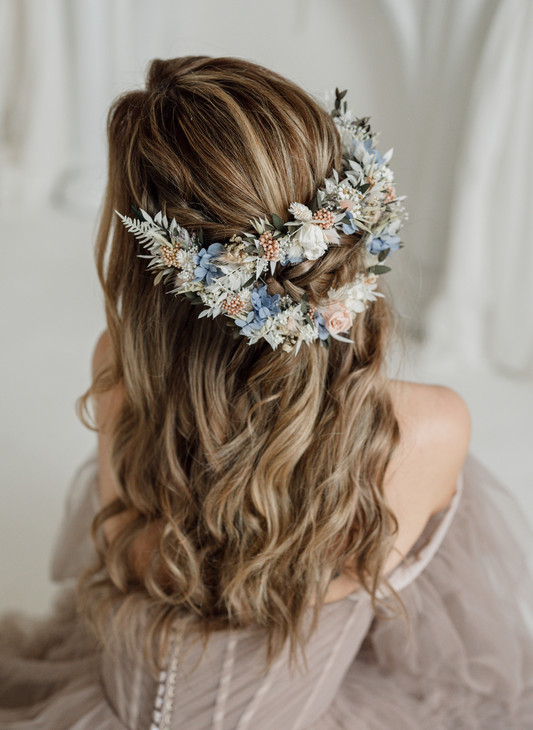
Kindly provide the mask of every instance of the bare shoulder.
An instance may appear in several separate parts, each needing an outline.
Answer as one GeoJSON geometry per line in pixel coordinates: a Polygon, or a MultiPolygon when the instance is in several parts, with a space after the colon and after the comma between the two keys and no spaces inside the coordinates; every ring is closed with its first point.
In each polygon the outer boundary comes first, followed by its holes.
{"type": "MultiPolygon", "coordinates": [[[[95,418],[98,434],[98,488],[101,506],[104,507],[116,500],[121,493],[112,466],[112,432],[124,402],[125,392],[122,382],[108,390],[93,395],[95,418]]],[[[160,536],[160,525],[152,522],[131,546],[132,565],[139,574],[143,573],[160,536]]],[[[110,363],[111,343],[107,330],[98,339],[95,347],[92,364],[93,379],[110,363]]],[[[102,527],[107,539],[110,543],[124,525],[137,516],[135,509],[129,507],[126,511],[107,519],[102,527]]]]}
{"type": "Polygon", "coordinates": [[[100,336],[94,348],[92,362],[92,373],[94,378],[101,370],[101,369],[107,365],[109,359],[111,344],[109,335],[106,329],[100,336]]]}
{"type": "MultiPolygon", "coordinates": [[[[122,403],[124,392],[122,383],[109,390],[93,394],[92,398],[94,406],[95,416],[97,428],[100,432],[107,431],[112,427],[122,403]]],[[[94,379],[104,369],[109,365],[111,354],[111,344],[109,335],[107,330],[102,333],[97,342],[93,353],[92,366],[92,374],[94,379]]]]}
{"type": "Polygon", "coordinates": [[[405,438],[406,445],[420,446],[426,449],[432,446],[439,446],[439,452],[444,447],[447,459],[457,450],[466,452],[470,438],[470,417],[467,405],[458,393],[445,386],[420,384],[403,381],[391,381],[390,390],[397,416],[405,438]]]}
{"type": "MultiPolygon", "coordinates": [[[[123,388],[120,384],[110,389],[93,393],[92,398],[96,428],[98,433],[98,483],[101,505],[105,506],[117,498],[119,492],[111,464],[111,447],[112,433],[123,402],[123,388]]],[[[98,340],[93,353],[92,367],[93,379],[110,364],[111,346],[109,334],[105,331],[98,340]]],[[[104,530],[108,537],[112,537],[123,522],[119,516],[107,521],[104,525],[104,530]]]]}
{"type": "MultiPolygon", "coordinates": [[[[470,440],[471,421],[468,409],[463,399],[455,392],[447,387],[417,384],[394,380],[391,384],[391,395],[401,431],[400,445],[389,466],[385,487],[389,502],[399,522],[399,533],[395,553],[405,554],[421,533],[429,517],[447,505],[456,490],[457,480],[466,456],[470,440]]],[[[391,555],[391,566],[395,562],[391,555]]]]}
{"type": "Polygon", "coordinates": [[[437,511],[448,502],[455,489],[456,482],[469,446],[471,429],[470,415],[465,402],[455,391],[443,386],[417,384],[401,381],[391,381],[391,394],[401,433],[400,446],[390,468],[390,483],[393,492],[396,482],[400,489],[408,482],[422,503],[437,511]]]}

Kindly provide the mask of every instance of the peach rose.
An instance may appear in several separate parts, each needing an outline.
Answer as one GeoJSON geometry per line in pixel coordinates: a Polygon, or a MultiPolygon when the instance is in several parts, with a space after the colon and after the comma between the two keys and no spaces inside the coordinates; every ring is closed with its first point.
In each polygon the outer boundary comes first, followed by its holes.
{"type": "Polygon", "coordinates": [[[354,208],[356,204],[354,201],[347,199],[346,200],[342,200],[339,204],[340,208],[345,210],[352,211],[354,208]]]}
{"type": "Polygon", "coordinates": [[[289,331],[295,331],[296,329],[296,323],[293,317],[288,317],[286,322],[286,326],[289,331]]]}
{"type": "Polygon", "coordinates": [[[351,313],[340,301],[332,300],[326,309],[323,314],[328,331],[332,334],[338,334],[346,331],[351,327],[352,321],[351,313]]]}

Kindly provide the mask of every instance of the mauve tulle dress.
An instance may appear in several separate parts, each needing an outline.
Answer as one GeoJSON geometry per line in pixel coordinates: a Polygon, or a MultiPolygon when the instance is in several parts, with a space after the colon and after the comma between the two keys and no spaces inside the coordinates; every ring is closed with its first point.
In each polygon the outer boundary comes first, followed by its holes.
{"type": "Polygon", "coordinates": [[[416,730],[533,729],[533,586],[527,557],[533,555],[532,537],[513,499],[473,457],[468,457],[451,504],[428,523],[421,539],[390,578],[408,610],[409,618],[376,619],[367,595],[362,590],[323,608],[318,628],[307,645],[307,671],[290,671],[285,652],[267,673],[263,672],[264,636],[259,628],[214,634],[202,659],[198,643],[172,648],[166,670],[154,679],[139,660],[102,653],[76,608],[70,583],[92,557],[88,528],[97,505],[94,461],[85,466],[74,482],[67,505],[67,512],[53,561],[53,578],[65,582],[53,617],[38,623],[14,615],[0,621],[0,728],[14,730],[341,730],[416,730]]]}

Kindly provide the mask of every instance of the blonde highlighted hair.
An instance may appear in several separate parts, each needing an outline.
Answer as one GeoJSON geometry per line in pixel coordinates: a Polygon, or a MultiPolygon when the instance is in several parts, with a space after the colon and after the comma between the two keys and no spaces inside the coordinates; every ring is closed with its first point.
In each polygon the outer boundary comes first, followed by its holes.
{"type": "MultiPolygon", "coordinates": [[[[197,318],[199,309],[157,287],[139,255],[139,246],[117,219],[113,211],[129,214],[132,205],[154,214],[160,210],[191,231],[202,228],[210,242],[250,229],[250,218],[269,217],[273,212],[284,219],[292,201],[310,202],[319,186],[340,163],[340,141],[333,120],[310,96],[291,82],[259,66],[234,58],[191,57],[151,62],[146,87],[118,97],[108,114],[109,180],[97,243],[97,266],[104,293],[112,363],[97,376],[81,405],[93,394],[123,383],[125,398],[113,435],[112,462],[121,497],[99,513],[94,525],[100,559],[81,584],[85,607],[101,631],[112,614],[131,632],[140,603],[152,605],[147,641],[160,657],[172,627],[182,631],[193,624],[205,638],[218,629],[256,625],[266,630],[269,663],[289,639],[292,653],[305,643],[306,614],[314,601],[312,630],[333,573],[347,564],[374,599],[398,525],[384,498],[384,475],[400,435],[383,369],[390,314],[382,298],[356,317],[352,333],[353,345],[333,341],[330,349],[304,345],[297,355],[273,350],[263,340],[250,347],[244,337],[233,339],[221,319],[197,318]],[[160,539],[142,576],[132,566],[131,546],[147,525],[160,524],[160,539]],[[107,546],[100,528],[107,518],[128,508],[135,516],[107,546]]],[[[277,269],[267,282],[270,293],[308,294],[310,305],[321,303],[329,289],[353,280],[363,268],[364,252],[353,234],[319,259],[277,269]]]]}

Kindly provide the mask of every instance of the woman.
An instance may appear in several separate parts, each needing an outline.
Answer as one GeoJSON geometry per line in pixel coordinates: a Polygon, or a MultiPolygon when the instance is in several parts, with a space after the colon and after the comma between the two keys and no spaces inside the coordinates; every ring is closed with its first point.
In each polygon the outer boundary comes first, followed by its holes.
{"type": "Polygon", "coordinates": [[[98,240],[97,264],[105,296],[108,328],[95,349],[93,383],[82,405],[92,400],[98,437],[98,462],[83,470],[55,558],[56,576],[79,578],[78,596],[67,589],[53,619],[27,632],[17,620],[3,620],[1,650],[0,726],[8,728],[239,728],[524,728],[533,726],[533,640],[520,612],[533,606],[523,555],[503,515],[502,493],[480,466],[466,457],[470,429],[468,411],[458,395],[444,388],[391,381],[384,372],[389,306],[375,285],[400,241],[397,235],[404,213],[388,163],[375,149],[368,120],[352,120],[340,92],[331,116],[294,84],[258,66],[235,59],[185,58],[151,63],[146,90],[127,93],[116,101],[109,115],[109,182],[98,240]],[[94,514],[94,551],[85,541],[94,514]]]}

